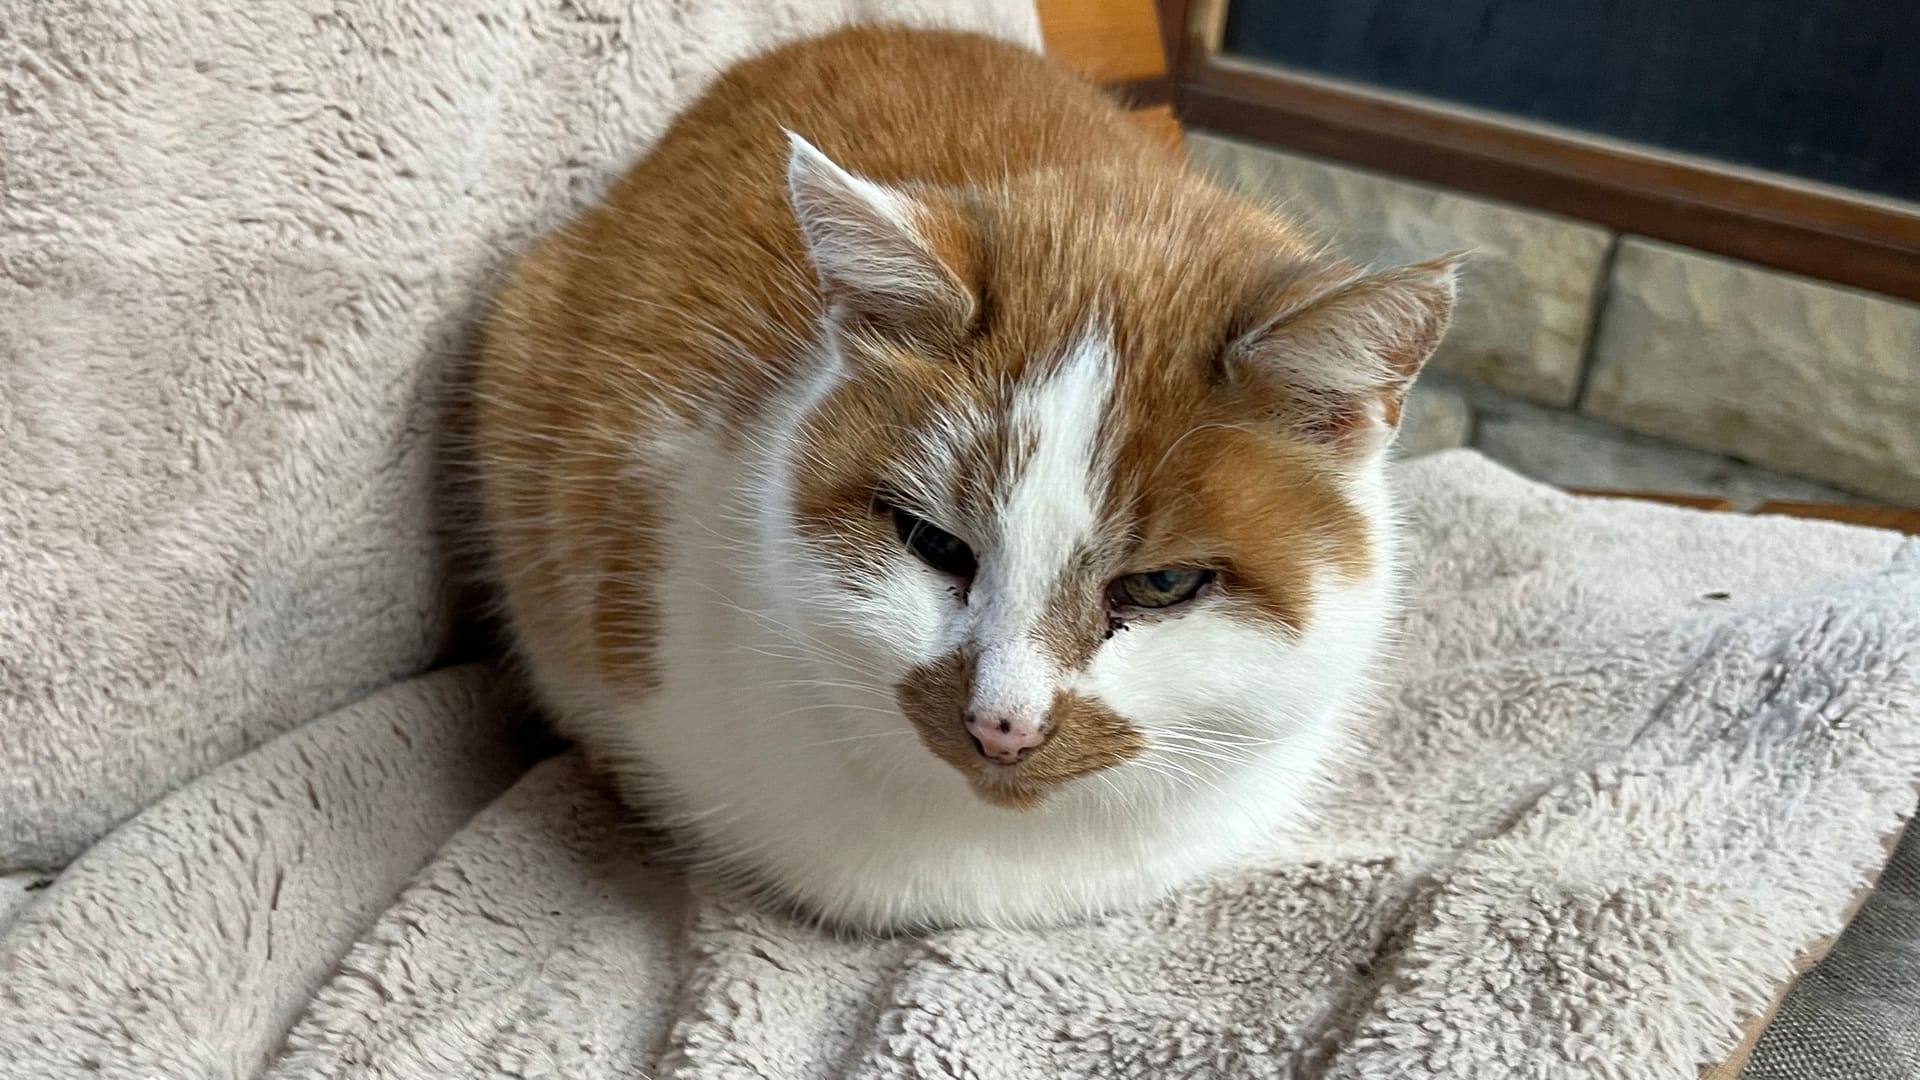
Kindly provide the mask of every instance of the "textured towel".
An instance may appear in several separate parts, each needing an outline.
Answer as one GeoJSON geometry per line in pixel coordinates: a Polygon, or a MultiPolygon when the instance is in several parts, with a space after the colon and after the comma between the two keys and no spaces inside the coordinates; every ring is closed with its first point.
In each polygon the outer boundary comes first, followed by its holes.
{"type": "Polygon", "coordinates": [[[325,0],[27,0],[0,5],[0,870],[63,864],[118,819],[234,754],[431,663],[448,624],[431,495],[445,360],[463,350],[496,274],[526,241],[595,195],[728,62],[789,37],[876,18],[978,29],[1037,43],[1031,0],[325,0]]]}
{"type": "Polygon", "coordinates": [[[1912,801],[1920,764],[1920,551],[1887,533],[1566,497],[1457,451],[1404,466],[1416,603],[1390,692],[1312,844],[1189,889],[1153,909],[1053,932],[962,932],[886,940],[836,939],[649,862],[653,846],[567,754],[541,763],[469,822],[394,896],[395,874],[498,783],[498,720],[463,733],[450,710],[494,716],[477,672],[450,672],[264,746],[129,823],[27,903],[0,944],[0,1056],[29,1077],[194,1077],[348,1077],[1087,1077],[1684,1077],[1732,1049],[1742,1018],[1768,1003],[1801,949],[1834,930],[1912,801]]]}

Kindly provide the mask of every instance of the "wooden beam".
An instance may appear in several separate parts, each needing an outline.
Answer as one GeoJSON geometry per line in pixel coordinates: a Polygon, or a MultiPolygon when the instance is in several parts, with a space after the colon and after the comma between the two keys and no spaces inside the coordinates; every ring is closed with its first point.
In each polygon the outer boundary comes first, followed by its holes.
{"type": "Polygon", "coordinates": [[[1573,494],[1588,497],[1624,499],[1654,502],[1697,509],[1723,512],[1732,510],[1732,503],[1724,497],[1633,491],[1621,491],[1601,489],[1575,488],[1568,491],[1573,494]]]}
{"type": "MultiPolygon", "coordinates": [[[[1896,531],[1911,535],[1920,535],[1920,509],[1781,500],[1764,503],[1752,512],[1757,515],[1773,515],[1822,520],[1896,531]]],[[[1723,497],[1585,488],[1572,488],[1569,493],[1585,497],[1627,499],[1660,503],[1710,511],[1731,512],[1731,503],[1723,497]]]]}
{"type": "Polygon", "coordinates": [[[1102,85],[1150,82],[1169,73],[1153,0],[1038,0],[1037,5],[1046,50],[1068,66],[1102,85]]]}
{"type": "Polygon", "coordinates": [[[1920,535],[1920,509],[1913,509],[1788,501],[1771,501],[1755,509],[1756,514],[1780,515],[1833,521],[1897,531],[1910,535],[1920,535]]]}
{"type": "Polygon", "coordinates": [[[1176,149],[1184,144],[1180,127],[1172,108],[1173,88],[1163,46],[1165,30],[1152,0],[1038,0],[1037,8],[1048,53],[1104,87],[1131,110],[1137,120],[1176,149]]]}

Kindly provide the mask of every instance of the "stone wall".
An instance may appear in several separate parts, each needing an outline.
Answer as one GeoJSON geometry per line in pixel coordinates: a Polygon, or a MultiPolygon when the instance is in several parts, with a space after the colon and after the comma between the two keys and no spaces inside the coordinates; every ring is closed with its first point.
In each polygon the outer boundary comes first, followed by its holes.
{"type": "Polygon", "coordinates": [[[1456,325],[1433,366],[1446,375],[1429,380],[1414,402],[1402,442],[1413,449],[1470,443],[1532,475],[1565,485],[1728,495],[1738,503],[1769,498],[1867,498],[1920,506],[1920,306],[1608,231],[1599,226],[1195,131],[1187,140],[1193,160],[1225,181],[1305,221],[1354,259],[1379,266],[1463,249],[1470,253],[1456,325]]]}

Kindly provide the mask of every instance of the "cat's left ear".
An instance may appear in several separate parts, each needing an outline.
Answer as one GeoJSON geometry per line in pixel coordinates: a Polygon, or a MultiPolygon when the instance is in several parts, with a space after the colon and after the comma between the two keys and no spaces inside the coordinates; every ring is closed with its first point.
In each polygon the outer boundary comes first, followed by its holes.
{"type": "Polygon", "coordinates": [[[1228,383],[1236,392],[1248,396],[1292,434],[1305,440],[1368,454],[1386,448],[1397,429],[1405,397],[1420,370],[1436,350],[1452,317],[1461,255],[1452,256],[1332,283],[1275,315],[1228,347],[1222,359],[1228,383]]]}
{"type": "Polygon", "coordinates": [[[946,336],[962,332],[972,323],[978,300],[962,275],[952,222],[941,221],[940,210],[906,192],[849,173],[800,136],[788,131],[790,150],[787,173],[790,203],[826,300],[834,306],[843,324],[859,329],[909,337],[946,336]]]}

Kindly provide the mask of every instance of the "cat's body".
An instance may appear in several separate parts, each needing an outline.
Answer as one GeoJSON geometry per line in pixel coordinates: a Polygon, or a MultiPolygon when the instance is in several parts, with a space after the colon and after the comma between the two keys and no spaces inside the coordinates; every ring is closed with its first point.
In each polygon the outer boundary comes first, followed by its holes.
{"type": "Polygon", "coordinates": [[[1381,460],[1406,384],[1439,337],[1451,300],[1451,266],[1439,263],[1364,279],[1258,209],[1216,190],[1094,92],[1030,53],[970,36],[867,29],[790,47],[740,66],[715,85],[596,209],[524,260],[492,320],[477,381],[479,460],[488,537],[520,653],[560,726],[707,859],[836,922],[869,927],[1040,922],[1147,901],[1298,824],[1372,665],[1393,608],[1392,538],[1381,460]]]}

